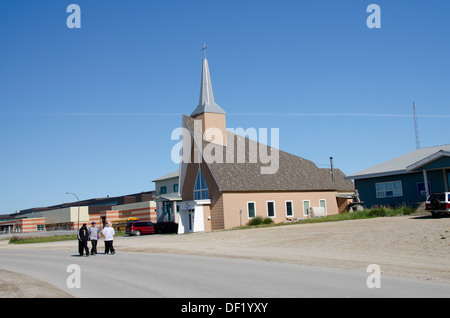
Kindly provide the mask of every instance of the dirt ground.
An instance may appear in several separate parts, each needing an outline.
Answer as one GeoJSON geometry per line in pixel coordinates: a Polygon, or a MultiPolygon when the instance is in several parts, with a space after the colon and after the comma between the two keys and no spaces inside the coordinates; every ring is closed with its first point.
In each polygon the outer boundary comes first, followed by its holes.
{"type": "Polygon", "coordinates": [[[178,253],[243,258],[283,262],[366,271],[369,264],[378,264],[382,272],[391,276],[450,283],[450,218],[433,219],[428,215],[423,215],[357,220],[323,223],[301,224],[255,229],[219,231],[204,233],[193,233],[184,235],[131,237],[116,242],[117,250],[140,252],[167,253],[178,253]]]}
{"type": "Polygon", "coordinates": [[[13,272],[2,270],[0,268],[0,298],[71,298],[70,295],[47,283],[29,276],[13,272]]]}
{"type": "MultiPolygon", "coordinates": [[[[418,215],[310,224],[295,224],[275,227],[239,230],[228,230],[178,235],[151,235],[136,237],[117,237],[114,244],[117,252],[130,252],[184,254],[240,258],[293,263],[366,271],[368,264],[379,264],[382,273],[390,276],[444,283],[450,283],[450,218],[434,219],[427,215],[418,215]]],[[[77,242],[68,241],[64,242],[40,243],[33,244],[31,248],[77,249],[77,242]]],[[[1,240],[0,251],[4,248],[30,248],[30,245],[13,245],[1,240]]],[[[101,252],[104,245],[100,240],[99,247],[101,252]]],[[[4,279],[0,270],[0,282],[4,279]]]]}

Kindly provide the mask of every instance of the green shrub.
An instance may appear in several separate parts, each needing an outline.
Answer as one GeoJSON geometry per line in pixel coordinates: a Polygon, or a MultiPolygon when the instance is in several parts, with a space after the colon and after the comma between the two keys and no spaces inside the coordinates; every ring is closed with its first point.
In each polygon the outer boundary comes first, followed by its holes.
{"type": "Polygon", "coordinates": [[[253,226],[267,224],[272,224],[274,223],[272,219],[267,217],[265,218],[264,218],[260,216],[256,216],[248,222],[249,227],[250,226],[253,226]]]}
{"type": "Polygon", "coordinates": [[[263,224],[273,224],[273,222],[274,224],[273,219],[267,217],[263,220],[263,224]]]}
{"type": "Polygon", "coordinates": [[[261,216],[257,216],[253,218],[248,222],[248,225],[252,226],[256,225],[260,225],[263,224],[264,220],[261,216]]]}

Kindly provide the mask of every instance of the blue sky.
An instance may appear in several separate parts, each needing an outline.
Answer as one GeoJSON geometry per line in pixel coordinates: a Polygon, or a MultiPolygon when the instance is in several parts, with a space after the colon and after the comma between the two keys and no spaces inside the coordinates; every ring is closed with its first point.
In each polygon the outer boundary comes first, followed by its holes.
{"type": "Polygon", "coordinates": [[[177,142],[170,139],[172,130],[180,126],[182,114],[191,114],[198,102],[203,41],[208,45],[207,53],[216,101],[227,113],[227,128],[280,128],[280,149],[313,161],[321,168],[328,167],[330,155],[334,157],[334,165],[345,173],[350,174],[414,150],[415,144],[412,105],[415,101],[418,114],[421,147],[425,147],[449,143],[448,123],[450,119],[449,1],[314,0],[186,0],[182,1],[116,0],[39,0],[3,0],[0,4],[0,177],[0,214],[33,207],[53,205],[74,200],[64,192],[75,192],[81,199],[128,194],[154,189],[153,179],[177,169],[171,158],[171,149],[177,142]],[[366,7],[373,2],[381,7],[381,29],[368,29],[366,7]],[[69,29],[66,24],[68,4],[77,3],[81,9],[81,29],[69,29]]]}

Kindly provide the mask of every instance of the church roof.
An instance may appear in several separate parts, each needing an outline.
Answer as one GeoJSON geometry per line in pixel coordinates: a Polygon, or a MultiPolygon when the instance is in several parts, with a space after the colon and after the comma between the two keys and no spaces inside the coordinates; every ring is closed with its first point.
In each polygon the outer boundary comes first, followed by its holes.
{"type": "Polygon", "coordinates": [[[203,58],[202,65],[201,84],[200,89],[200,93],[199,104],[192,113],[190,117],[195,117],[195,116],[206,112],[209,113],[214,113],[225,114],[225,112],[220,106],[215,103],[210,74],[207,58],[203,58]]]}
{"type": "MultiPolygon", "coordinates": [[[[261,147],[260,143],[227,131],[227,145],[226,147],[215,145],[215,147],[223,147],[223,158],[222,163],[212,162],[211,158],[207,158],[208,154],[203,152],[203,156],[209,167],[221,191],[315,191],[319,190],[354,191],[354,186],[353,182],[344,179],[345,175],[338,169],[333,169],[335,181],[333,183],[330,170],[318,168],[312,161],[279,150],[279,167],[275,174],[261,174],[261,167],[266,167],[270,164],[263,163],[258,159],[256,163],[249,162],[249,150],[261,147]],[[245,162],[239,163],[237,159],[237,152],[238,142],[245,142],[245,162]],[[227,146],[228,147],[234,147],[232,163],[227,162],[226,153],[227,146]]],[[[187,116],[182,116],[194,139],[194,119],[187,116]]],[[[202,140],[202,149],[204,149],[209,142],[202,140]]],[[[273,151],[271,147],[267,147],[269,151],[273,151]]]]}

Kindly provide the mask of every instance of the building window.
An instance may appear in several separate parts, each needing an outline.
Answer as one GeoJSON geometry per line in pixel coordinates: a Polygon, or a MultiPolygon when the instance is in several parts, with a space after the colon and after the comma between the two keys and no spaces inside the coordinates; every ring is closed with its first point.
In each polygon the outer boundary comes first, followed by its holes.
{"type": "Polygon", "coordinates": [[[310,206],[310,201],[308,200],[303,200],[303,214],[304,216],[308,216],[309,215],[308,211],[310,206]]]}
{"type": "Polygon", "coordinates": [[[288,217],[292,217],[293,215],[293,202],[291,201],[287,201],[285,202],[286,206],[286,216],[288,217]]]}
{"type": "Polygon", "coordinates": [[[248,218],[250,219],[255,217],[256,216],[255,207],[255,202],[248,202],[247,204],[248,218]]]}
{"type": "Polygon", "coordinates": [[[194,189],[194,200],[202,200],[207,199],[209,198],[209,194],[207,185],[205,179],[201,170],[200,167],[199,168],[194,189]]]}
{"type": "Polygon", "coordinates": [[[320,199],[319,202],[319,206],[324,208],[324,211],[326,215],[327,213],[326,200],[324,199],[320,199]]]}
{"type": "Polygon", "coordinates": [[[37,231],[44,231],[45,230],[45,226],[43,224],[39,224],[38,226],[37,224],[37,231]]]}
{"type": "MultiPolygon", "coordinates": [[[[422,196],[426,196],[427,192],[427,190],[425,188],[425,184],[424,182],[420,182],[416,184],[417,186],[417,194],[419,197],[422,196]]],[[[431,188],[431,184],[432,183],[428,182],[428,189],[429,193],[432,193],[431,188]]]]}
{"type": "Polygon", "coordinates": [[[173,213],[173,202],[171,201],[163,201],[162,211],[162,215],[163,213],[164,217],[167,217],[167,221],[170,221],[171,219],[170,215],[173,213]]]}
{"type": "Polygon", "coordinates": [[[376,188],[376,197],[379,198],[399,197],[403,196],[402,183],[401,181],[393,181],[389,182],[377,183],[375,184],[376,188]]]}
{"type": "Polygon", "coordinates": [[[167,193],[167,189],[166,186],[161,186],[160,189],[160,194],[166,194],[167,193]]]}
{"type": "Polygon", "coordinates": [[[268,217],[275,217],[275,210],[274,201],[267,201],[267,213],[268,217]]]}
{"type": "Polygon", "coordinates": [[[178,190],[178,184],[174,184],[173,187],[173,192],[176,192],[177,194],[178,190]]]}

